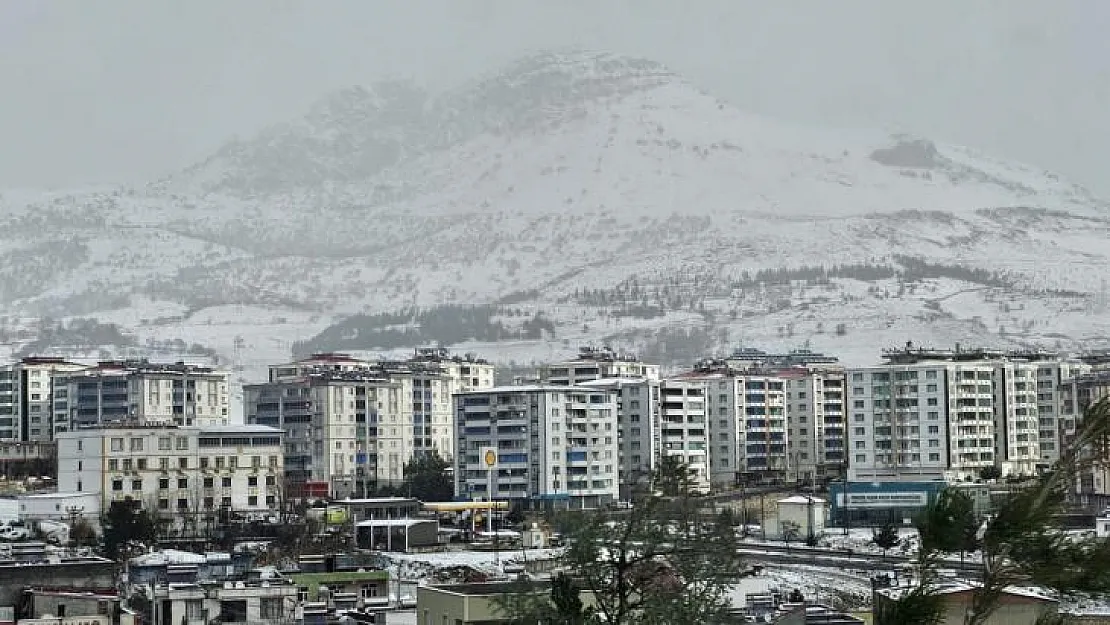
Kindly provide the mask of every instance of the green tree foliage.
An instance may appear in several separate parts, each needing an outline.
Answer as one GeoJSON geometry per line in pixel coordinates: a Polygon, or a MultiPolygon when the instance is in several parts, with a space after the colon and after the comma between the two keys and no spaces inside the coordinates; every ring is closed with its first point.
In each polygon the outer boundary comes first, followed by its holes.
{"type": "MultiPolygon", "coordinates": [[[[729,606],[728,588],[746,573],[741,557],[736,554],[738,543],[732,525],[713,514],[702,514],[692,488],[688,467],[672,459],[664,461],[653,479],[651,491],[634,497],[632,509],[621,513],[574,513],[556,520],[570,544],[564,556],[565,573],[592,597],[593,623],[603,622],[607,625],[671,625],[722,622],[729,606]]],[[[564,620],[541,620],[554,609],[554,596],[538,602],[527,598],[543,596],[531,582],[522,582],[518,592],[501,601],[501,611],[518,623],[581,622],[564,620]]],[[[572,606],[564,608],[569,614],[577,614],[572,606]]]]}
{"type": "Polygon", "coordinates": [[[992,466],[983,467],[979,473],[979,478],[986,481],[991,480],[996,480],[1002,477],[1002,472],[997,466],[991,465],[992,466]]]}
{"type": "Polygon", "coordinates": [[[405,466],[405,481],[402,489],[407,495],[426,502],[433,501],[451,501],[454,496],[454,485],[449,473],[450,463],[433,450],[429,453],[415,456],[405,466]]]}
{"type": "Polygon", "coordinates": [[[153,515],[141,507],[137,501],[131,500],[113,502],[103,517],[101,523],[103,531],[103,548],[106,557],[118,560],[124,553],[125,548],[130,542],[149,543],[154,541],[157,535],[157,523],[153,515]]]}
{"type": "MultiPolygon", "coordinates": [[[[913,588],[899,594],[897,600],[876,605],[876,625],[932,625],[938,621],[932,617],[942,605],[941,597],[936,593],[941,554],[979,547],[983,555],[983,577],[973,590],[971,604],[965,615],[964,625],[983,625],[996,611],[1007,588],[1019,585],[1041,586],[1065,596],[1084,594],[1110,595],[1110,538],[1078,538],[1070,535],[1054,521],[1082,473],[1105,458],[1110,445],[1110,397],[1087,407],[1074,439],[1050,471],[1012,492],[1000,505],[996,513],[973,537],[977,545],[972,545],[968,507],[953,490],[945,490],[917,521],[921,542],[916,564],[917,573],[913,588]]],[[[1056,620],[1051,614],[1041,620],[1046,623],[1056,620]]]]}
{"type": "Polygon", "coordinates": [[[892,523],[887,523],[880,528],[873,531],[872,537],[872,541],[875,545],[883,550],[884,558],[890,549],[895,547],[900,543],[900,539],[898,529],[896,525],[892,523]]]}

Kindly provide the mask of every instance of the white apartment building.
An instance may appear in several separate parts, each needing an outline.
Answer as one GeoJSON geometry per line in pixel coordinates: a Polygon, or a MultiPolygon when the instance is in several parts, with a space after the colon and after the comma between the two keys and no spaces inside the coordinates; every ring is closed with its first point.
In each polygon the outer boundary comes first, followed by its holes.
{"type": "Polygon", "coordinates": [[[252,425],[193,427],[164,424],[92,427],[58,434],[58,487],[62,493],[98,493],[101,514],[117,501],[132,500],[183,527],[214,523],[219,511],[232,511],[249,516],[263,517],[277,509],[282,496],[282,432],[274,428],[252,425]]]}
{"type": "Polygon", "coordinates": [[[711,485],[706,396],[707,388],[705,380],[697,373],[664,379],[660,384],[659,433],[659,447],[662,455],[680,458],[689,471],[695,489],[703,493],[709,492],[711,485]]]}
{"type": "Polygon", "coordinates": [[[851,417],[848,436],[852,480],[920,479],[974,480],[984,467],[997,467],[1005,474],[1035,474],[1056,460],[1062,441],[1060,437],[1061,398],[1056,379],[1084,368],[1084,364],[1061,360],[1050,354],[985,350],[926,350],[909,346],[904,350],[886,350],[887,365],[852,370],[848,381],[851,417]]]}
{"type": "Polygon", "coordinates": [[[302,495],[343,497],[366,496],[382,485],[401,483],[405,463],[412,457],[413,443],[411,411],[412,387],[390,379],[382,372],[365,369],[325,370],[315,372],[302,369],[299,377],[280,377],[279,381],[244,386],[244,412],[248,423],[276,427],[285,433],[284,464],[286,476],[295,492],[302,495]]]}
{"type": "Polygon", "coordinates": [[[456,494],[474,500],[511,500],[536,508],[597,508],[617,499],[619,472],[617,406],[617,393],[605,389],[557,385],[502,386],[461,393],[455,396],[457,447],[459,451],[455,459],[456,494]],[[491,472],[484,463],[483,449],[496,449],[496,465],[491,472]]]}
{"type": "Polygon", "coordinates": [[[135,421],[149,423],[163,423],[187,426],[212,426],[227,425],[229,412],[229,372],[208,367],[182,363],[154,363],[144,360],[99,362],[96,366],[55,376],[53,403],[55,433],[97,425],[135,421]]]}
{"type": "Polygon", "coordinates": [[[541,366],[538,373],[539,381],[544,384],[563,385],[576,385],[585,381],[604,378],[618,378],[622,377],[633,378],[641,377],[653,380],[660,380],[660,365],[640,362],[635,355],[620,353],[608,348],[582,348],[577,359],[541,366]]]}
{"type": "Polygon", "coordinates": [[[54,422],[53,396],[55,376],[81,370],[87,366],[52,357],[29,357],[12,364],[0,366],[0,440],[8,440],[28,442],[41,442],[53,440],[54,422]]]}
{"type": "Polygon", "coordinates": [[[291,482],[304,485],[313,496],[365,496],[385,485],[399,485],[404,479],[404,466],[416,455],[434,452],[449,460],[455,456],[454,407],[452,397],[456,392],[493,387],[495,366],[472,355],[453,356],[440,349],[419,349],[408,361],[368,361],[341,354],[319,354],[291,363],[270,366],[268,383],[244,386],[245,415],[247,422],[276,426],[286,431],[286,469],[291,482]]]}
{"type": "Polygon", "coordinates": [[[660,384],[658,380],[642,378],[604,378],[579,383],[581,387],[607,390],[615,393],[617,398],[618,447],[620,498],[625,501],[629,500],[636,491],[650,487],[651,479],[656,468],[660,450],[660,418],[659,414],[660,384]]]}
{"type": "Polygon", "coordinates": [[[845,375],[843,369],[836,367],[806,369],[797,367],[780,371],[778,375],[786,380],[784,385],[787,426],[787,449],[790,462],[790,479],[796,482],[814,483],[820,480],[842,477],[846,464],[846,418],[845,375]]]}

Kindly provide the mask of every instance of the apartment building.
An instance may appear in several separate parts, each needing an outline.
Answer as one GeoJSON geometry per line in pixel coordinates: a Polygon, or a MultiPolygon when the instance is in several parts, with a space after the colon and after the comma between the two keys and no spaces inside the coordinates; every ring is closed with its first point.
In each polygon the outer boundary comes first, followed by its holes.
{"type": "Polygon", "coordinates": [[[12,364],[0,366],[0,440],[31,442],[43,442],[53,440],[54,422],[54,409],[53,405],[54,379],[56,375],[82,370],[86,366],[53,357],[29,357],[12,364]]]}
{"type": "Polygon", "coordinates": [[[984,467],[997,467],[1005,474],[1033,474],[1048,467],[1058,456],[1062,442],[1058,420],[1063,406],[1056,380],[1084,369],[1085,364],[1061,359],[1054,354],[1038,352],[1007,352],[977,348],[946,350],[916,348],[910,343],[903,349],[884,351],[885,365],[850,371],[851,420],[849,424],[850,466],[853,479],[881,481],[895,479],[975,479],[984,467]]]}
{"type": "Polygon", "coordinates": [[[509,500],[536,508],[597,508],[615,500],[619,494],[619,471],[617,394],[607,389],[560,385],[530,385],[497,387],[457,394],[455,398],[457,449],[455,464],[456,495],[473,500],[509,500]],[[496,466],[491,470],[485,463],[485,449],[496,453],[496,466]]]}
{"type": "Polygon", "coordinates": [[[452,396],[457,392],[493,387],[495,366],[472,355],[454,356],[441,349],[421,348],[407,361],[369,361],[338,353],[317,354],[291,363],[270,366],[268,383],[244,386],[244,411],[247,422],[272,425],[287,432],[286,468],[291,481],[305,486],[315,496],[365,496],[383,485],[398,485],[404,480],[404,466],[416,455],[435,452],[449,460],[455,456],[454,407],[452,396]]]}
{"type": "Polygon", "coordinates": [[[622,501],[630,500],[634,493],[650,487],[651,479],[656,468],[660,451],[660,381],[648,378],[602,378],[579,383],[581,387],[607,390],[617,394],[617,423],[620,497],[622,501]]]}
{"type": "Polygon", "coordinates": [[[154,363],[144,360],[104,361],[94,366],[54,375],[53,396],[53,425],[55,433],[99,425],[128,422],[164,423],[185,426],[215,426],[228,424],[229,404],[229,372],[182,362],[172,363],[154,363]]]}
{"type": "MultiPolygon", "coordinates": [[[[1084,412],[1090,405],[1110,396],[1110,370],[1101,368],[1063,381],[1059,387],[1060,397],[1060,428],[1059,435],[1062,445],[1071,445],[1084,412]]],[[[1100,511],[1110,507],[1110,460],[1105,449],[1089,449],[1083,451],[1096,460],[1083,469],[1076,485],[1076,491],[1080,501],[1091,509],[1100,511]]]]}
{"type": "Polygon", "coordinates": [[[589,347],[581,349],[577,359],[541,366],[538,372],[538,380],[541,384],[562,385],[577,385],[584,381],[606,378],[618,378],[622,377],[635,378],[640,377],[658,381],[660,377],[660,365],[641,362],[635,355],[618,352],[610,348],[598,348],[589,347]]]}
{"type": "Polygon", "coordinates": [[[248,423],[279,428],[285,435],[283,455],[286,478],[297,495],[345,497],[366,496],[381,486],[402,482],[404,465],[413,455],[411,411],[402,409],[411,405],[412,392],[380,370],[323,368],[319,370],[298,369],[296,377],[281,376],[269,383],[244,386],[244,413],[248,423]]]}
{"type": "Polygon", "coordinates": [[[659,417],[659,447],[661,456],[678,457],[689,470],[694,488],[701,493],[709,492],[711,486],[709,438],[707,419],[707,385],[705,379],[696,372],[663,379],[660,384],[659,417]]]}
{"type": "Polygon", "coordinates": [[[183,426],[161,423],[99,426],[58,433],[58,485],[61,492],[99,494],[101,514],[114,502],[130,500],[153,511],[179,527],[198,527],[215,522],[220,511],[230,511],[253,517],[265,517],[278,508],[282,496],[283,476],[282,432],[276,428],[254,425],[183,426]]]}
{"type": "Polygon", "coordinates": [[[843,477],[846,466],[846,418],[845,372],[839,365],[814,365],[807,367],[797,366],[782,370],[778,374],[785,382],[784,387],[787,427],[787,450],[790,461],[790,474],[795,482],[811,483],[843,477]]]}

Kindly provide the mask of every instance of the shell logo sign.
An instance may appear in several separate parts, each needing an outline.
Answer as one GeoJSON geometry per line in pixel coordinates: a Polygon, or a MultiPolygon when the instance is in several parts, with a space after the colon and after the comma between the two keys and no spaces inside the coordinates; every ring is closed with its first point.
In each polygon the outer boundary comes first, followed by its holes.
{"type": "Polygon", "coordinates": [[[495,467],[497,463],[497,456],[496,449],[492,448],[484,448],[481,455],[483,463],[489,468],[495,467]]]}

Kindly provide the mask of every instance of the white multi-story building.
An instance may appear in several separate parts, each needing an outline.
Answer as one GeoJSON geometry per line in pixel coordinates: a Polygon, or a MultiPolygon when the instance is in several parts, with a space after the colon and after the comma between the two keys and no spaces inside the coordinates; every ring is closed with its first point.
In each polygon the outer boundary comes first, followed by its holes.
{"type": "Polygon", "coordinates": [[[665,379],[660,382],[659,429],[659,446],[661,456],[677,457],[688,469],[694,488],[701,492],[709,492],[711,483],[710,472],[710,452],[708,448],[709,434],[708,430],[706,397],[707,391],[706,382],[698,372],[665,379]]]}
{"type": "Polygon", "coordinates": [[[1058,421],[1062,406],[1056,379],[1083,369],[1083,364],[1062,360],[1050,354],[973,349],[931,350],[908,347],[903,350],[888,350],[883,354],[889,363],[876,367],[852,370],[848,381],[851,418],[848,431],[851,474],[857,480],[935,479],[972,480],[986,467],[996,467],[1006,474],[1033,474],[1048,467],[1058,456],[1061,443],[1058,421]]]}
{"type": "Polygon", "coordinates": [[[269,383],[244,386],[244,411],[247,422],[279,427],[287,433],[285,466],[291,483],[304,485],[307,496],[366,496],[385,485],[399,485],[404,479],[404,466],[417,455],[435,452],[449,461],[455,456],[454,407],[452,399],[454,393],[493,386],[494,366],[471,355],[455,357],[440,349],[420,349],[407,361],[369,361],[342,354],[319,354],[294,362],[269,367],[269,383]]]}
{"type": "Polygon", "coordinates": [[[460,393],[455,398],[457,443],[458,453],[455,460],[456,494],[468,499],[511,500],[538,508],[598,508],[618,498],[619,455],[618,454],[617,393],[605,389],[556,385],[531,385],[498,387],[460,393]],[[491,471],[484,463],[483,450],[496,449],[496,465],[491,471]]]}
{"type": "Polygon", "coordinates": [[[100,515],[114,503],[129,500],[181,525],[213,523],[219,511],[231,511],[250,516],[265,516],[278,508],[283,493],[282,432],[274,428],[252,425],[192,427],[163,424],[144,424],[121,426],[103,426],[58,433],[57,437],[58,453],[58,486],[62,493],[99,493],[100,515]]]}
{"type": "Polygon", "coordinates": [[[94,366],[67,373],[55,373],[53,392],[54,433],[97,425],[128,422],[163,423],[187,426],[210,426],[227,425],[229,412],[229,372],[208,367],[179,363],[152,363],[145,360],[130,361],[104,361],[94,366]]]}
{"type": "Polygon", "coordinates": [[[660,365],[641,362],[635,355],[620,353],[608,348],[582,348],[577,359],[541,366],[537,375],[541,384],[566,385],[576,385],[585,381],[606,378],[636,378],[641,377],[653,380],[660,380],[660,365]]]}
{"type": "Polygon", "coordinates": [[[13,364],[0,366],[0,440],[11,440],[29,442],[40,442],[53,440],[55,411],[53,401],[55,380],[56,376],[84,369],[85,365],[69,362],[61,358],[47,357],[30,357],[13,364]]]}
{"type": "Polygon", "coordinates": [[[404,465],[412,456],[411,388],[392,380],[382,372],[365,369],[332,370],[325,369],[315,372],[301,369],[299,377],[281,377],[278,382],[244,386],[245,414],[248,423],[276,427],[285,433],[284,465],[288,481],[297,495],[342,497],[367,496],[381,486],[402,482],[404,465]]]}
{"type": "Polygon", "coordinates": [[[660,450],[660,418],[659,413],[660,383],[657,379],[642,378],[603,378],[579,383],[583,387],[609,390],[617,394],[617,407],[619,472],[620,496],[622,500],[629,500],[635,492],[650,487],[651,479],[656,468],[660,450]]]}

